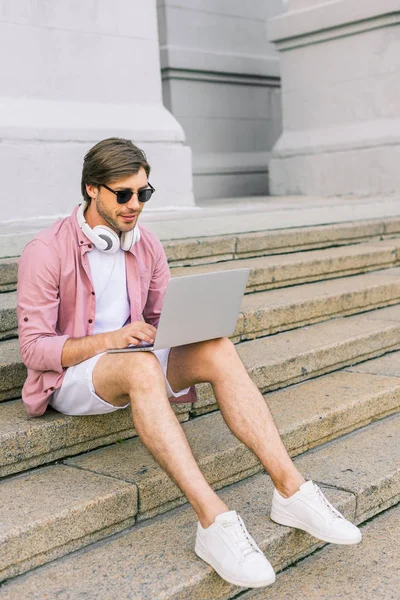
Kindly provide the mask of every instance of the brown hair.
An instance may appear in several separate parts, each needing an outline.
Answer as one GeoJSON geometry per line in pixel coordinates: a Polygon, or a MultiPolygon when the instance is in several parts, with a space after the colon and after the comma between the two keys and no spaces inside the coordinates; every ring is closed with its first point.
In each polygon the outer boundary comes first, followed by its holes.
{"type": "Polygon", "coordinates": [[[97,186],[101,184],[106,184],[125,176],[136,174],[142,166],[149,177],[150,170],[150,166],[143,151],[135,145],[128,139],[113,137],[101,141],[91,148],[87,153],[84,158],[81,183],[81,189],[83,197],[89,204],[91,199],[86,190],[86,184],[97,186]]]}

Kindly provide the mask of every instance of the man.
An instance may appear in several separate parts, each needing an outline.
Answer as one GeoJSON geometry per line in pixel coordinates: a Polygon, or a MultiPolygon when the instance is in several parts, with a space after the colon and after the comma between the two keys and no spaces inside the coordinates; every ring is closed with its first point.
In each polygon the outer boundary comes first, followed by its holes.
{"type": "Polygon", "coordinates": [[[81,184],[84,203],[76,207],[71,215],[38,234],[24,249],[19,265],[17,313],[21,356],[29,371],[21,396],[31,417],[43,414],[48,404],[64,414],[75,415],[107,413],[130,406],[134,426],[142,442],[185,495],[198,516],[195,552],[229,582],[244,587],[261,587],[273,583],[275,575],[271,565],[248,532],[240,516],[223,502],[207,483],[194,458],[181,426],[169,402],[195,401],[194,384],[210,381],[223,417],[233,434],[256,454],[275,484],[271,517],[276,522],[305,530],[319,539],[333,543],[352,544],[361,541],[360,531],[336,510],[312,481],[305,482],[287,453],[264,399],[248,375],[232,343],[224,338],[154,352],[110,353],[106,351],[153,341],[169,276],[167,260],[160,241],[138,222],[142,210],[154,191],[148,180],[150,167],[142,151],[126,139],[110,138],[97,143],[85,156],[81,184]]]}

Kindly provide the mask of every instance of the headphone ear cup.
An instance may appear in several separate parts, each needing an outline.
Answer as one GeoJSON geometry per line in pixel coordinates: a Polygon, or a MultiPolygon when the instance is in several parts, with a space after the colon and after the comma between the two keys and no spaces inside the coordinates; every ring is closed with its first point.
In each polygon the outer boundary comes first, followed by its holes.
{"type": "Polygon", "coordinates": [[[125,251],[129,251],[133,246],[133,245],[139,241],[141,236],[140,233],[139,227],[136,225],[131,231],[125,232],[121,234],[121,248],[125,251]]]}
{"type": "Polygon", "coordinates": [[[99,248],[95,242],[96,247],[107,253],[116,253],[120,247],[120,240],[118,235],[110,228],[102,225],[99,225],[94,227],[92,231],[95,235],[97,237],[107,243],[107,248],[99,248]]]}
{"type": "Polygon", "coordinates": [[[110,227],[98,225],[92,229],[87,223],[84,216],[84,212],[88,205],[86,201],[83,202],[79,207],[76,214],[78,224],[82,231],[86,236],[94,245],[98,249],[102,251],[114,253],[119,249],[120,245],[119,237],[110,227]]]}

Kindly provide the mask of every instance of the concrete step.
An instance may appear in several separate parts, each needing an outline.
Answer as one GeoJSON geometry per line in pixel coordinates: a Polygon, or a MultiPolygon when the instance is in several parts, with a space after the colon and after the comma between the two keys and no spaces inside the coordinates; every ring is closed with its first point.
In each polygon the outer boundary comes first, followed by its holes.
{"type": "MultiPolygon", "coordinates": [[[[0,475],[4,476],[50,462],[137,435],[131,423],[130,410],[118,411],[108,415],[76,418],[60,414],[49,408],[45,415],[37,419],[29,419],[20,400],[4,403],[0,410],[0,475]]],[[[392,377],[400,377],[400,353],[395,352],[382,358],[365,362],[348,369],[392,377]],[[386,368],[378,368],[383,360],[386,368]]],[[[296,398],[304,389],[306,396],[317,397],[320,380],[316,379],[293,388],[296,398]]],[[[181,422],[189,419],[190,404],[172,405],[174,411],[181,422]]],[[[354,379],[349,387],[358,399],[362,391],[362,398],[369,402],[369,395],[363,387],[358,388],[359,383],[354,379]]],[[[324,378],[324,385],[331,387],[337,386],[336,373],[324,378]]],[[[382,399],[383,411],[390,410],[382,399]]],[[[354,414],[354,423],[358,423],[357,410],[354,414]]],[[[374,396],[376,390],[374,386],[370,389],[374,396]]],[[[268,396],[273,402],[274,394],[268,396]]],[[[298,451],[302,451],[301,444],[298,451]]],[[[287,393],[291,398],[291,392],[287,393]]],[[[302,409],[306,406],[302,403],[302,409]]]]}
{"type": "MultiPolygon", "coordinates": [[[[0,504],[7,506],[7,544],[16,548],[17,557],[22,550],[18,545],[18,539],[27,539],[28,530],[33,539],[40,538],[46,550],[40,558],[36,557],[37,545],[33,544],[30,551],[26,548],[23,552],[25,566],[17,565],[14,559],[2,568],[7,570],[7,577],[21,571],[82,546],[118,530],[168,511],[185,502],[184,495],[159,466],[140,440],[137,438],[67,460],[60,464],[6,479],[0,485],[0,504]],[[120,503],[128,499],[130,508],[131,522],[120,503]],[[69,490],[61,504],[57,500],[61,489],[69,490]],[[107,528],[102,515],[103,506],[108,512],[107,528]],[[75,528],[71,531],[70,516],[74,515],[75,528]],[[84,471],[88,473],[88,482],[82,485],[84,471]],[[54,542],[55,526],[58,534],[54,542]],[[74,477],[75,468],[79,475],[74,477]]],[[[341,372],[270,394],[266,399],[290,455],[294,456],[400,410],[400,378],[341,372]]],[[[194,455],[207,480],[214,489],[219,489],[264,470],[253,453],[231,433],[218,411],[183,424],[183,428],[194,455]]]]}
{"type": "MultiPolygon", "coordinates": [[[[365,274],[302,285],[285,289],[272,290],[245,295],[235,331],[232,337],[234,341],[249,339],[291,329],[338,316],[353,314],[400,302],[400,267],[365,274]]],[[[12,292],[0,295],[0,339],[17,335],[16,300],[16,292],[12,292]]]]}
{"type": "Polygon", "coordinates": [[[21,359],[18,346],[18,340],[14,339],[3,341],[0,342],[0,401],[8,399],[18,398],[21,393],[22,386],[26,378],[27,370],[21,359]]]}
{"type": "MultiPolygon", "coordinates": [[[[137,600],[201,598],[205,600],[219,600],[235,597],[239,591],[237,587],[225,582],[205,563],[197,558],[193,550],[197,517],[191,508],[187,505],[116,536],[61,559],[7,583],[0,590],[1,600],[56,598],[105,600],[111,598],[133,598],[137,600]]],[[[397,503],[400,496],[399,447],[397,442],[400,431],[400,415],[394,415],[311,451],[294,460],[302,474],[320,484],[328,499],[352,521],[358,524],[397,503]]],[[[278,571],[325,545],[304,532],[277,525],[269,520],[271,496],[274,489],[267,473],[260,473],[221,491],[220,495],[230,508],[237,510],[244,520],[251,534],[278,571]]],[[[30,532],[35,541],[36,556],[31,560],[25,557],[30,544],[22,533],[14,539],[8,538],[8,556],[19,562],[13,569],[4,570],[4,577],[10,577],[24,569],[37,565],[48,550],[42,538],[30,532]]],[[[14,526],[10,525],[2,532],[5,537],[14,526]]],[[[57,539],[61,551],[62,538],[57,539]]]]}
{"type": "MultiPolygon", "coordinates": [[[[232,341],[248,340],[280,331],[285,331],[341,315],[347,315],[398,302],[400,294],[400,269],[388,269],[386,274],[382,271],[371,274],[306,285],[285,291],[277,290],[244,297],[235,332],[232,337],[232,341]]],[[[26,370],[20,359],[17,339],[0,342],[0,401],[19,397],[21,388],[26,377],[26,370]]],[[[263,338],[258,343],[263,344],[263,338]]],[[[260,352],[258,345],[256,350],[260,352]]]]}
{"type": "Polygon", "coordinates": [[[301,285],[293,287],[266,291],[246,295],[243,300],[240,314],[233,338],[242,340],[251,339],[289,330],[332,318],[359,313],[399,302],[400,294],[400,268],[394,268],[371,273],[301,285]]]}
{"type": "Polygon", "coordinates": [[[309,282],[329,279],[398,266],[400,254],[400,240],[396,239],[392,240],[366,244],[358,244],[349,246],[287,254],[221,262],[220,263],[187,267],[178,267],[173,270],[173,276],[191,275],[208,272],[217,272],[235,268],[251,268],[246,290],[247,293],[296,285],[309,282]]]}
{"type": "Polygon", "coordinates": [[[18,333],[18,327],[16,311],[17,301],[17,295],[15,291],[13,291],[6,293],[0,293],[0,340],[16,337],[18,333]]]}
{"type": "MultiPolygon", "coordinates": [[[[365,425],[375,419],[383,417],[400,409],[400,378],[382,378],[375,375],[354,377],[355,373],[337,373],[269,394],[266,398],[290,456],[296,456],[314,447],[365,425]]],[[[138,522],[167,511],[186,501],[182,492],[168,477],[142,443],[140,439],[136,438],[66,460],[64,464],[136,484],[139,494],[138,522]]],[[[263,469],[261,464],[251,451],[232,434],[218,411],[184,423],[183,427],[194,455],[208,481],[217,489],[243,479],[263,469]]]]}
{"type": "MultiPolygon", "coordinates": [[[[347,317],[311,326],[307,328],[239,344],[238,351],[251,377],[264,393],[362,362],[400,347],[400,305],[391,308],[373,311],[360,316],[347,317]]],[[[121,411],[108,415],[75,418],[62,415],[50,409],[40,419],[29,419],[20,400],[13,402],[6,402],[0,406],[0,474],[4,476],[105,444],[133,436],[129,412],[121,411]]],[[[184,404],[174,408],[181,420],[188,420],[189,414],[197,415],[216,410],[217,406],[210,384],[197,385],[199,401],[193,406],[184,404]]],[[[0,343],[0,358],[3,349],[1,376],[3,398],[10,389],[15,389],[16,375],[22,364],[18,359],[11,360],[7,351],[13,343],[16,352],[16,340],[0,343]]],[[[24,381],[24,372],[18,375],[19,386],[24,381]]]]}
{"type": "Polygon", "coordinates": [[[267,232],[279,230],[308,228],[322,226],[332,227],[339,225],[356,222],[360,225],[368,221],[381,221],[385,224],[392,223],[400,218],[399,195],[397,194],[389,198],[379,197],[359,198],[353,197],[328,198],[296,196],[288,197],[239,198],[227,199],[222,203],[209,202],[207,206],[184,209],[175,212],[167,210],[163,211],[144,211],[141,217],[142,223],[148,227],[162,240],[176,240],[186,238],[196,238],[254,232],[267,232]]]}
{"type": "MultiPolygon", "coordinates": [[[[340,318],[268,337],[240,343],[237,347],[241,358],[254,382],[263,393],[283,387],[377,357],[400,347],[400,305],[376,310],[359,315],[340,318]]],[[[199,415],[217,408],[211,384],[199,384],[197,387],[198,401],[193,407],[190,413],[199,415]]]]}
{"type": "Polygon", "coordinates": [[[239,596],[243,600],[307,600],[338,600],[341,594],[338,590],[343,590],[348,600],[365,600],[369,599],[392,600],[399,597],[399,587],[400,573],[399,569],[400,541],[398,533],[400,529],[400,505],[398,504],[362,526],[363,544],[348,547],[344,553],[341,546],[329,546],[302,561],[278,576],[275,584],[267,589],[253,590],[239,596]]]}
{"type": "MultiPolygon", "coordinates": [[[[308,250],[380,240],[390,238],[400,234],[400,218],[389,218],[385,220],[356,221],[335,224],[286,228],[260,231],[253,228],[250,232],[209,236],[201,236],[197,235],[193,238],[173,239],[165,239],[165,232],[163,227],[156,233],[160,234],[169,262],[171,266],[186,266],[259,256],[296,252],[308,250]]],[[[238,227],[237,231],[244,231],[242,222],[238,227]]],[[[268,229],[268,223],[264,223],[265,229],[268,229]]]]}
{"type": "MultiPolygon", "coordinates": [[[[129,410],[116,411],[107,415],[85,416],[78,417],[64,415],[49,407],[44,415],[39,418],[28,418],[21,399],[4,402],[0,408],[0,478],[57,460],[66,456],[70,456],[128,438],[136,435],[129,410]]],[[[171,406],[180,422],[189,419],[189,412],[190,404],[176,404],[171,406]]]]}
{"type": "Polygon", "coordinates": [[[0,258],[0,292],[5,292],[10,291],[15,289],[17,280],[18,268],[17,258],[0,258]]]}
{"type": "MultiPolygon", "coordinates": [[[[359,221],[335,224],[297,227],[287,229],[275,229],[268,231],[268,223],[264,224],[262,230],[255,229],[242,233],[226,234],[210,236],[208,235],[187,237],[184,232],[181,239],[166,239],[161,236],[170,266],[174,267],[201,264],[209,264],[222,261],[289,253],[346,245],[389,240],[400,234],[400,217],[383,219],[359,221]]],[[[9,258],[0,258],[0,293],[16,289],[18,265],[18,256],[9,258]]],[[[246,231],[242,222],[236,231],[240,232],[246,231]]]]}

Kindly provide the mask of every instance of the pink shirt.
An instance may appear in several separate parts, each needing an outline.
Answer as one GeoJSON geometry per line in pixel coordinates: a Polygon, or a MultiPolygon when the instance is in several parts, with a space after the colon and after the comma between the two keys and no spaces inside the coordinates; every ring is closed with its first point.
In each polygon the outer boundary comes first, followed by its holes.
{"type": "MultiPolygon", "coordinates": [[[[91,251],[93,245],[80,229],[76,217],[77,205],[72,215],[56,222],[48,228],[40,232],[24,248],[18,267],[17,309],[19,344],[22,359],[28,370],[28,375],[22,390],[22,398],[29,416],[41,416],[47,408],[49,396],[61,385],[67,369],[61,366],[62,349],[67,339],[87,336],[93,333],[96,303],[89,263],[86,253],[91,251]]],[[[141,238],[125,256],[128,292],[131,311],[131,322],[143,319],[157,328],[167,283],[170,276],[167,260],[162,244],[154,234],[140,224],[141,238]]],[[[189,393],[178,398],[171,398],[171,402],[194,402],[198,399],[193,386],[189,393]]]]}

